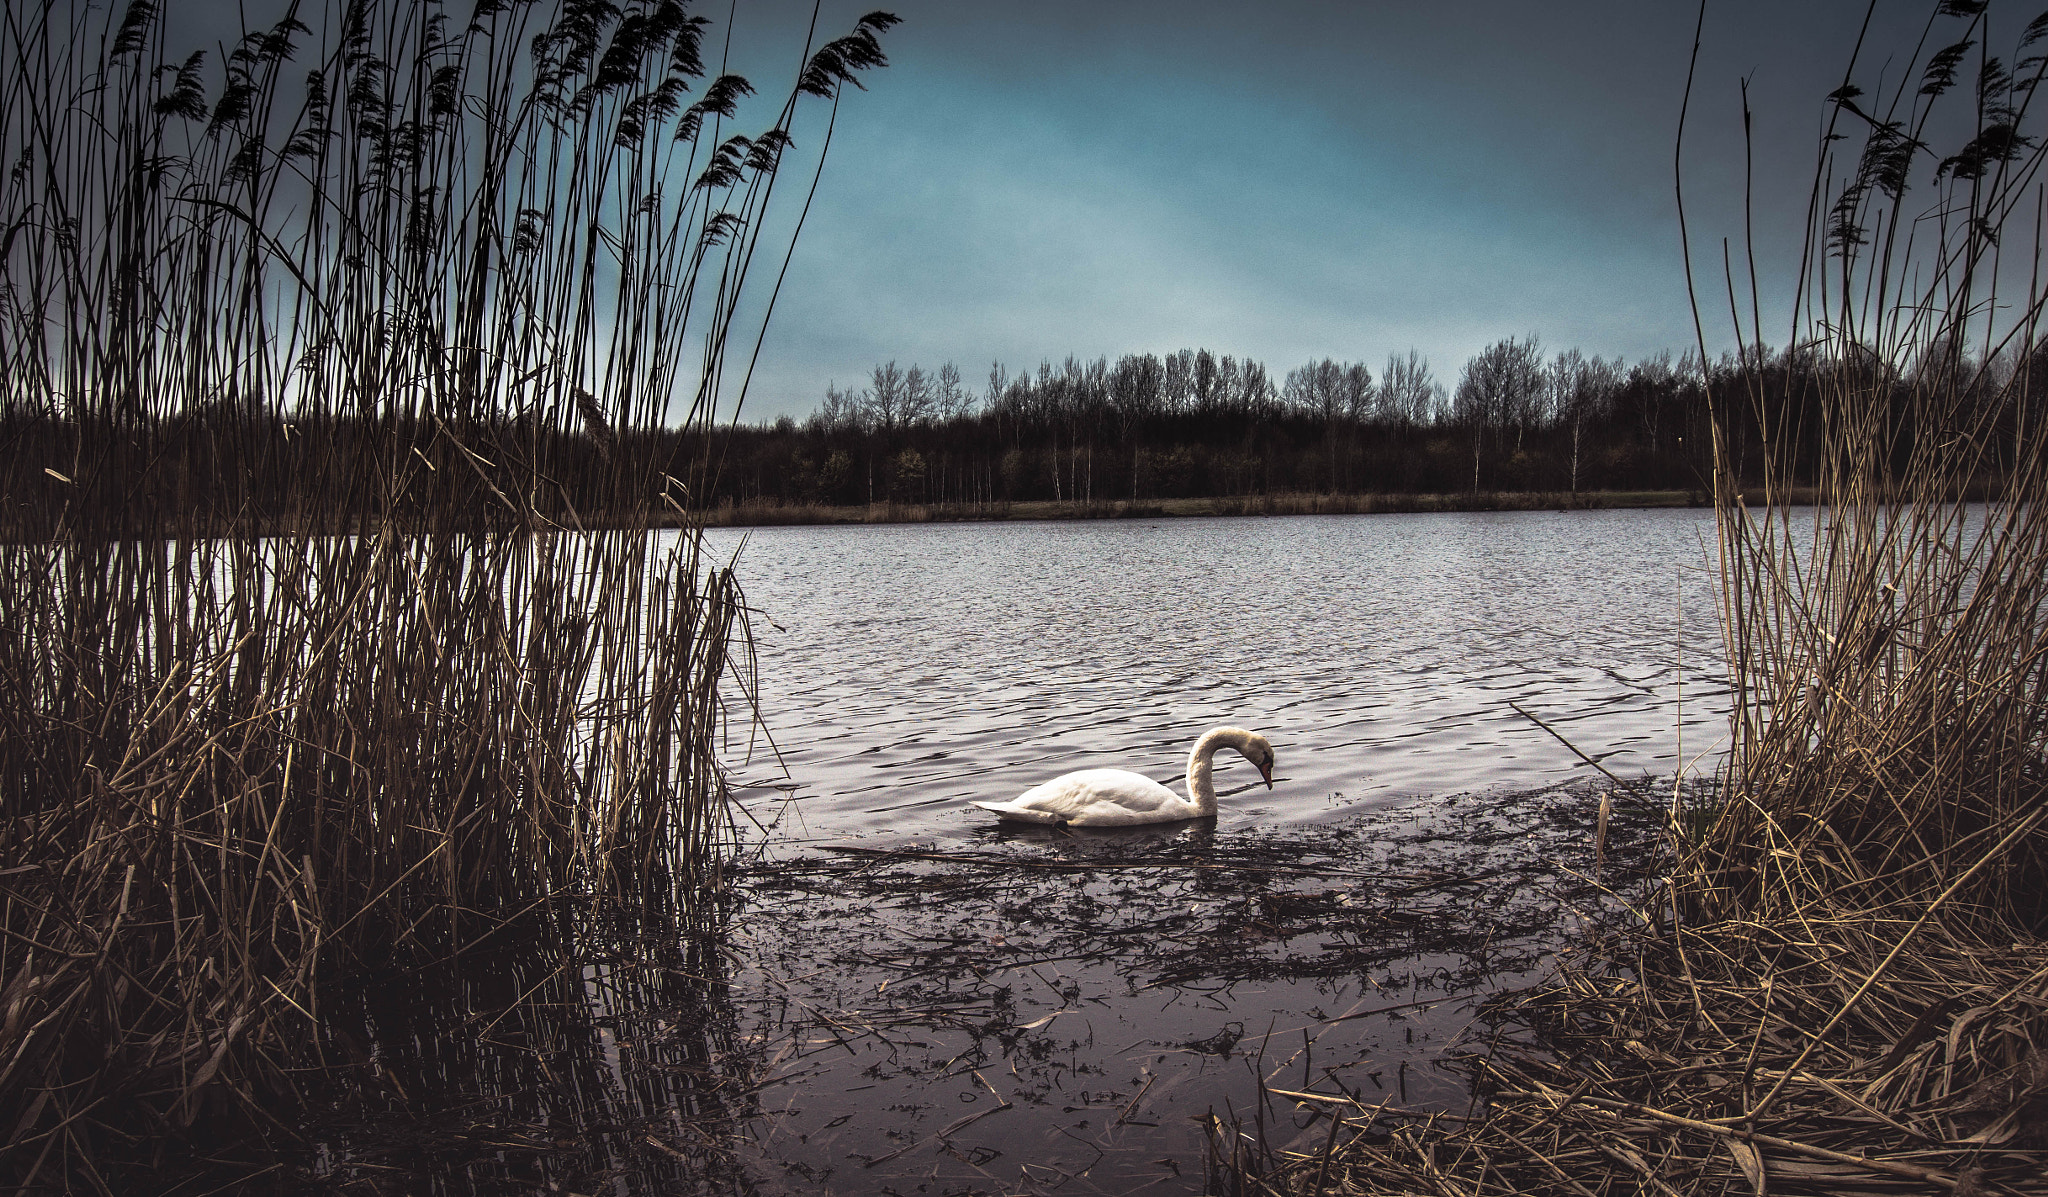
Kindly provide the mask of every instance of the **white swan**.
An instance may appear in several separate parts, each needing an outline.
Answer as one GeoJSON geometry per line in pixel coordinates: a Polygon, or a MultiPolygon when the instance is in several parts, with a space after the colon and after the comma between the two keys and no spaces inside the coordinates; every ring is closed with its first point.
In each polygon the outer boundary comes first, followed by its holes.
{"type": "Polygon", "coordinates": [[[1093,769],[1071,772],[1030,789],[1011,802],[974,802],[1006,821],[1086,827],[1131,826],[1215,816],[1217,799],[1212,778],[1212,757],[1219,748],[1233,748],[1258,768],[1269,790],[1272,786],[1274,753],[1267,739],[1258,733],[1228,726],[1207,731],[1196,743],[1189,757],[1185,782],[1192,801],[1141,775],[1121,769],[1093,769]]]}

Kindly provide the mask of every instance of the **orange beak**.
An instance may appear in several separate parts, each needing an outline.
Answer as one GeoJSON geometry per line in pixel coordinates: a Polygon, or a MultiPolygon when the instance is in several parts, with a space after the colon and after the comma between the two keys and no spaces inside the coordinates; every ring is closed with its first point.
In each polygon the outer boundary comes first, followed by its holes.
{"type": "Polygon", "coordinates": [[[1269,761],[1258,766],[1266,785],[1269,790],[1273,789],[1272,762],[1269,761]]]}

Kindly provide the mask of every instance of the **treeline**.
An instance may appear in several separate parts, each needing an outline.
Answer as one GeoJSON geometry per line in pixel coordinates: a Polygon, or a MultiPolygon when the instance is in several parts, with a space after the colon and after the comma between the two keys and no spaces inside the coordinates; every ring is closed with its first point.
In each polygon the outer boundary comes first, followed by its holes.
{"type": "Polygon", "coordinates": [[[1364,363],[1319,359],[1275,379],[1262,363],[1201,350],[1046,364],[1022,374],[994,364],[980,389],[967,388],[955,367],[877,365],[863,388],[831,387],[810,417],[705,431],[613,430],[602,403],[585,391],[558,398],[568,417],[417,414],[368,422],[338,415],[280,417],[226,404],[198,407],[177,418],[87,429],[48,416],[0,418],[0,540],[60,536],[77,506],[189,520],[191,530],[347,521],[371,512],[402,527],[431,525],[456,491],[519,495],[540,517],[570,527],[599,525],[642,501],[635,479],[663,478],[673,497],[717,505],[947,504],[975,508],[1042,499],[1093,503],[1287,494],[1435,494],[1709,489],[1712,421],[1721,421],[1731,473],[1760,483],[1766,436],[1780,444],[1786,487],[1819,482],[1829,393],[1889,392],[1893,451],[1906,461],[1931,394],[1976,414],[1940,413],[1982,429],[1991,471],[2006,468],[1998,446],[2048,389],[2048,353],[2036,353],[2024,379],[2010,361],[1975,362],[1957,353],[1920,362],[1910,375],[1869,374],[1876,367],[1790,351],[1763,355],[1755,365],[1660,354],[1631,363],[1568,351],[1546,354],[1534,336],[1491,344],[1445,385],[1416,353],[1390,357],[1377,374],[1364,363]]]}
{"type": "MultiPolygon", "coordinates": [[[[1663,354],[1630,363],[1569,350],[1549,355],[1532,336],[1500,340],[1468,361],[1449,385],[1415,352],[1389,357],[1377,374],[1364,362],[1312,361],[1276,378],[1263,363],[1199,349],[1050,364],[1016,375],[997,362],[978,391],[963,386],[956,367],[877,365],[863,388],[831,387],[812,416],[722,432],[715,498],[790,503],[1088,501],[1235,496],[1284,492],[1427,493],[1703,488],[1709,468],[1708,395],[1731,384],[1737,366],[1663,354]]],[[[1782,359],[1772,364],[1782,373],[1799,365],[1782,359]]]]}
{"type": "Polygon", "coordinates": [[[1633,362],[1545,349],[1534,335],[1501,339],[1467,361],[1447,383],[1415,352],[1390,357],[1377,374],[1364,362],[1313,360],[1277,378],[1262,363],[1198,349],[1051,364],[1014,374],[997,362],[978,392],[963,386],[957,367],[878,365],[864,388],[831,387],[811,417],[722,430],[713,453],[713,499],[741,503],[992,503],[1048,499],[1093,502],[1287,493],[1455,493],[1488,491],[1707,490],[1712,466],[1711,422],[1721,419],[1730,465],[1742,477],[1760,474],[1765,437],[1781,443],[1797,475],[1787,485],[1809,484],[1820,467],[1823,382],[1893,390],[1898,453],[1910,451],[1915,405],[1934,393],[1968,405],[2043,392],[2041,386],[2002,389],[2015,372],[2011,361],[1972,362],[1959,353],[1921,361],[1911,376],[1840,377],[1875,367],[1829,360],[1810,352],[1763,352],[1751,363],[1662,353],[1633,362]]]}

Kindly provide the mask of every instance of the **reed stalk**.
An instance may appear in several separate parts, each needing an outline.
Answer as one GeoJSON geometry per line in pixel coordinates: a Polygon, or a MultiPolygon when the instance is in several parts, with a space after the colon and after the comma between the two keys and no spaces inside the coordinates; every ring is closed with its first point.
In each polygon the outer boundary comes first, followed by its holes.
{"type": "Polygon", "coordinates": [[[1493,1043],[1462,1058],[1477,1094],[1471,1121],[1387,1126],[1365,1102],[1340,1111],[1335,1166],[1297,1149],[1271,1192],[1302,1193],[1327,1170],[1337,1192],[2048,1193],[2048,649],[2048,348],[2042,345],[2042,146],[2033,96],[2047,69],[2048,17],[1998,33],[1983,3],[1943,0],[1932,9],[1923,54],[1874,96],[1847,85],[1830,96],[1790,345],[1820,384],[1807,394],[1777,393],[1758,312],[1735,313],[1741,385],[1714,394],[1719,583],[1733,704],[1730,753],[1714,791],[1673,818],[1674,862],[1637,925],[1609,932],[1545,983],[1495,1005],[1493,1043]],[[1744,481],[1731,429],[1747,416],[1763,432],[1763,479],[1744,481]],[[1817,506],[1794,510],[1795,488],[1811,484],[1817,506]],[[2012,41],[2002,60],[1988,50],[1994,34],[2012,41]]]}
{"type": "MultiPolygon", "coordinates": [[[[2010,70],[1982,53],[1989,22],[1980,5],[1942,5],[1933,28],[1978,63],[1975,123],[1947,158],[1927,148],[1955,64],[1936,61],[1890,93],[1863,100],[1850,88],[1829,99],[1832,125],[1862,149],[1854,163],[1829,157],[1822,174],[1847,180],[1817,197],[1795,345],[1826,363],[1806,421],[1768,426],[1763,485],[1746,492],[1717,441],[1721,596],[1735,710],[1723,808],[1696,845],[1703,911],[1769,918],[1818,894],[1872,907],[1897,900],[1919,909],[1942,894],[1946,918],[1981,921],[1992,935],[2041,930],[2048,917],[2048,828],[2009,833],[2035,817],[2048,793],[2048,413],[2048,355],[2041,343],[2044,296],[2039,268],[2041,148],[2027,133],[2048,22],[2036,21],[2017,38],[2010,70]],[[1819,437],[1818,508],[1807,519],[1791,511],[1789,465],[1804,434],[1819,437]]],[[[1767,403],[1765,374],[1756,370],[1726,405],[1767,403]]],[[[1743,340],[1744,360],[1760,359],[1763,347],[1743,340]]]]}
{"type": "Polygon", "coordinates": [[[759,329],[739,327],[750,271],[784,253],[764,221],[804,95],[835,111],[841,85],[884,61],[875,36],[895,19],[873,13],[841,40],[804,47],[803,70],[764,133],[731,132],[749,84],[712,64],[707,22],[671,2],[483,2],[464,20],[429,0],[296,4],[212,54],[179,52],[156,4],[135,0],[122,12],[12,4],[0,20],[0,356],[0,1184],[114,1191],[106,1161],[156,1137],[210,1124],[276,1125],[296,1091],[291,1068],[319,1055],[322,992],[420,953],[444,953],[518,910],[568,895],[630,903],[690,922],[713,916],[729,822],[715,753],[745,642],[743,601],[730,567],[706,556],[696,504],[712,462],[668,459],[653,448],[738,408],[726,353],[757,351],[759,329]]]}

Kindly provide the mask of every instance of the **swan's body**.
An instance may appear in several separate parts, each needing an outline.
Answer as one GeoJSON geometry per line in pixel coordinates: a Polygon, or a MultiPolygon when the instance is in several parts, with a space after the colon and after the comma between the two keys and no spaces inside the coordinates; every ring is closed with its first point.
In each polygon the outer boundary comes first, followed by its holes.
{"type": "Polygon", "coordinates": [[[1223,747],[1233,748],[1258,768],[1269,790],[1272,786],[1273,750],[1264,736],[1237,728],[1216,728],[1199,738],[1190,755],[1186,774],[1189,798],[1184,798],[1149,778],[1121,769],[1093,769],[1071,772],[1032,788],[1012,801],[974,803],[1008,821],[1086,827],[1128,826],[1170,822],[1215,816],[1217,807],[1212,774],[1214,752],[1223,747]]]}

